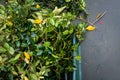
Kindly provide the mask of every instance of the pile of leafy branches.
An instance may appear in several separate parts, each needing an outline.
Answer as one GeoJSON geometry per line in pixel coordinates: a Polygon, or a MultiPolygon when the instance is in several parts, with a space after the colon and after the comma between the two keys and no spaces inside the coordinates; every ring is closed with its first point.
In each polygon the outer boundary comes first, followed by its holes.
{"type": "Polygon", "coordinates": [[[79,60],[81,58],[78,56],[72,56],[72,52],[75,51],[80,44],[84,37],[86,23],[81,21],[79,24],[72,24],[72,21],[77,19],[76,18],[80,12],[85,12],[85,4],[84,0],[35,0],[5,0],[3,5],[2,3],[0,6],[0,79],[5,80],[44,80],[48,78],[50,80],[58,80],[62,79],[60,75],[64,73],[72,72],[75,67],[73,64],[73,59],[74,57],[79,60]],[[79,41],[74,46],[72,43],[73,35],[76,35],[79,41]]]}
{"type": "Polygon", "coordinates": [[[82,13],[87,11],[86,10],[85,7],[86,9],[86,4],[84,0],[48,0],[50,1],[46,0],[35,0],[37,1],[41,1],[41,5],[44,5],[42,6],[47,7],[53,9],[57,6],[60,7],[66,6],[66,9],[65,9],[68,13],[68,11],[72,13],[73,14],[79,15],[82,11],[82,13]]]}

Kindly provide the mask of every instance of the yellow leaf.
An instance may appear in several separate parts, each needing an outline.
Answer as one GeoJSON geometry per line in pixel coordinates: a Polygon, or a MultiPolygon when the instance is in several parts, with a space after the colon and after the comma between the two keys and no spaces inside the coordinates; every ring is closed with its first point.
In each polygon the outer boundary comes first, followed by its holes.
{"type": "Polygon", "coordinates": [[[30,59],[30,55],[26,52],[24,52],[25,59],[26,57],[29,61],[30,59]]]}
{"type": "Polygon", "coordinates": [[[37,4],[36,7],[36,9],[39,9],[40,7],[41,6],[37,4]]]}
{"type": "Polygon", "coordinates": [[[8,21],[7,20],[6,25],[11,27],[13,24],[11,21],[8,21]]]}
{"type": "Polygon", "coordinates": [[[10,15],[6,18],[11,19],[12,17],[12,15],[10,15]]]}
{"type": "Polygon", "coordinates": [[[24,60],[28,65],[30,62],[26,57],[24,60]]]}
{"type": "Polygon", "coordinates": [[[43,21],[39,19],[37,19],[33,21],[35,22],[33,23],[37,24],[41,24],[43,21]]]}
{"type": "Polygon", "coordinates": [[[89,25],[86,29],[86,30],[91,31],[95,30],[97,28],[95,26],[91,25],[89,25]]]}
{"type": "Polygon", "coordinates": [[[25,75],[24,80],[28,80],[28,79],[25,75]]]}

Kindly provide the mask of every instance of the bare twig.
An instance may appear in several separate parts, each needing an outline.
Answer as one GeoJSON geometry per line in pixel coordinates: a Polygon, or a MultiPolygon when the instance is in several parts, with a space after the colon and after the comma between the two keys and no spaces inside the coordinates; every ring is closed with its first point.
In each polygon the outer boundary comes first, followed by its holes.
{"type": "Polygon", "coordinates": [[[86,22],[90,25],[93,25],[97,22],[105,15],[107,11],[104,11],[99,17],[92,22],[91,23],[88,19],[88,21],[83,19],[80,19],[81,21],[86,22]]]}
{"type": "Polygon", "coordinates": [[[107,11],[104,11],[101,15],[101,16],[96,19],[94,19],[96,20],[92,22],[92,26],[93,25],[97,22],[105,15],[107,11]]]}

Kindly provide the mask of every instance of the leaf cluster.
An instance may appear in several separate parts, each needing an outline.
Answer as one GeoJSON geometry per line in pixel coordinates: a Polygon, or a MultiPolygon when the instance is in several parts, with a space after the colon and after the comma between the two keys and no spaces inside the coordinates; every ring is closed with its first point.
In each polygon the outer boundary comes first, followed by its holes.
{"type": "Polygon", "coordinates": [[[73,64],[73,58],[80,59],[80,57],[72,55],[73,51],[75,51],[80,44],[84,37],[86,23],[81,21],[79,24],[73,24],[73,21],[76,20],[77,15],[76,11],[77,9],[81,12],[85,12],[85,2],[82,0],[52,0],[48,1],[48,0],[39,1],[39,0],[9,0],[4,0],[4,4],[0,4],[0,74],[4,73],[8,74],[5,76],[4,74],[0,75],[0,79],[9,80],[28,80],[26,79],[33,80],[44,80],[48,78],[52,80],[56,80],[60,79],[60,75],[64,73],[72,72],[75,67],[73,64]],[[74,34],[78,38],[78,42],[77,43],[73,45],[72,41],[74,34]],[[75,9],[78,5],[79,5],[79,8],[75,9]],[[73,2],[75,5],[71,6],[73,2]],[[57,3],[61,3],[63,5],[61,5],[57,3]],[[49,2],[49,7],[48,5],[49,2]],[[35,6],[37,5],[38,7],[35,6]]]}

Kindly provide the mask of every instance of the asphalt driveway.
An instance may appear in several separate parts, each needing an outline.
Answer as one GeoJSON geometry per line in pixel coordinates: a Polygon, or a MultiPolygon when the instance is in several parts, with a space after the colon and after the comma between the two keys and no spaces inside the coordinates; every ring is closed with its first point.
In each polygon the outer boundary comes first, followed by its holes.
{"type": "Polygon", "coordinates": [[[85,41],[82,44],[82,70],[83,80],[120,80],[120,7],[120,0],[87,0],[87,8],[89,15],[89,20],[92,21],[94,20],[96,15],[100,12],[104,12],[106,10],[107,12],[105,16],[97,23],[96,24],[96,30],[91,32],[87,32],[85,41]]]}

